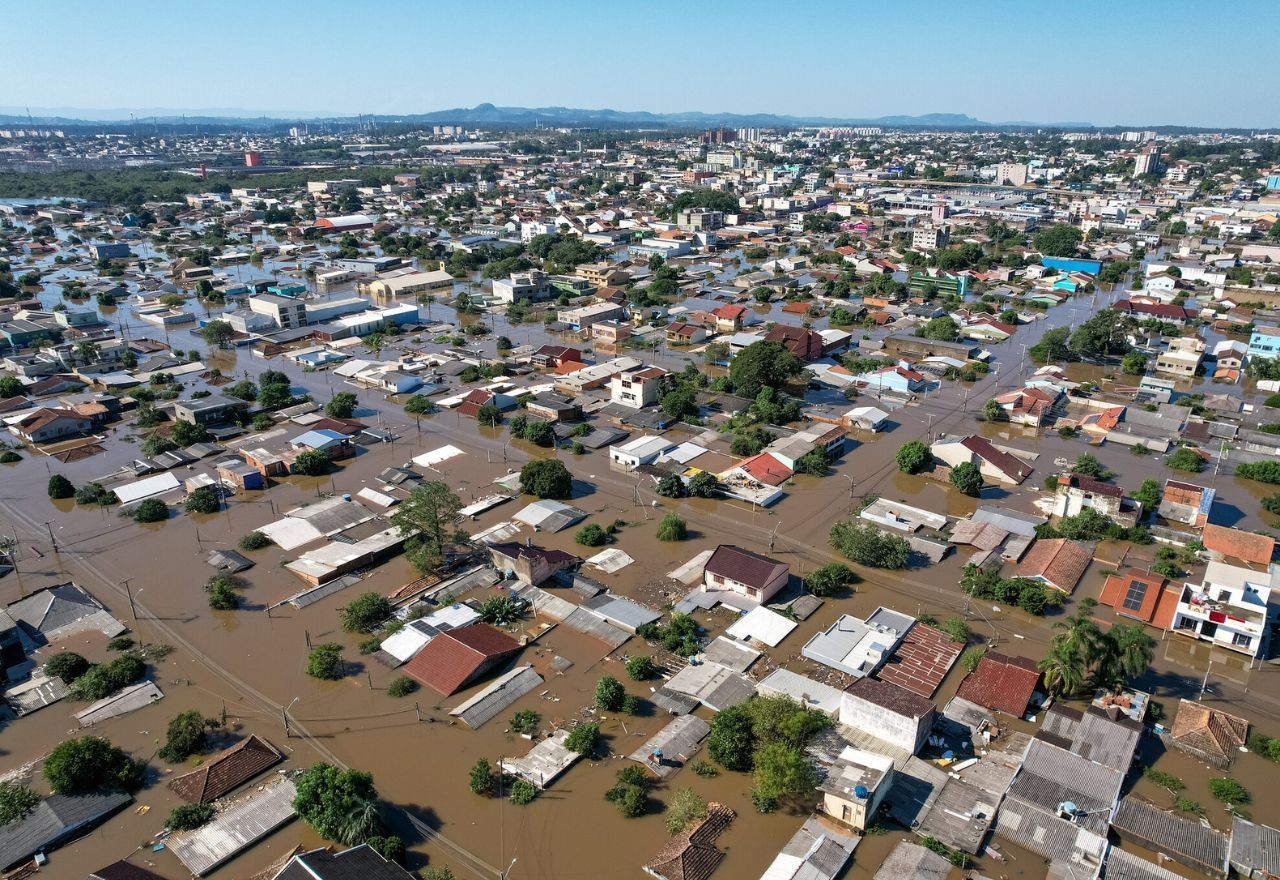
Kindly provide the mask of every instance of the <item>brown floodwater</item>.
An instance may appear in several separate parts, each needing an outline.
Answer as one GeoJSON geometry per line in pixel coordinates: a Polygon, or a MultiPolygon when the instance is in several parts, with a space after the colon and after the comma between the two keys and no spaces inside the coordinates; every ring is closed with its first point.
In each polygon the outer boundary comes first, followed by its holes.
{"type": "MultiPolygon", "coordinates": [[[[66,465],[33,454],[4,472],[0,490],[0,529],[19,538],[20,570],[0,580],[0,598],[7,603],[34,589],[72,579],[88,589],[147,642],[170,644],[176,649],[153,669],[166,699],[94,730],[151,762],[157,774],[132,807],[87,837],[54,853],[48,871],[72,878],[133,852],[171,878],[185,874],[171,853],[148,848],[175,800],[162,782],[173,770],[154,757],[167,719],[187,708],[226,716],[233,730],[263,735],[290,754],[289,768],[327,759],[370,771],[412,851],[411,864],[448,864],[460,876],[492,877],[515,859],[510,878],[632,877],[667,839],[658,806],[642,819],[625,820],[602,798],[627,754],[665,722],[662,716],[610,717],[601,722],[608,751],[571,769],[534,803],[523,808],[469,794],[466,770],[478,759],[524,754],[530,743],[505,731],[506,714],[476,731],[449,722],[447,711],[468,694],[441,699],[426,691],[396,701],[384,691],[394,672],[356,652],[361,637],[340,632],[336,610],[360,590],[390,592],[415,577],[401,558],[371,570],[361,585],[304,609],[263,610],[303,587],[281,564],[291,556],[275,547],[254,553],[241,611],[211,612],[205,599],[206,554],[324,492],[358,492],[385,466],[402,464],[419,452],[452,442],[469,453],[438,465],[438,473],[467,501],[489,492],[493,480],[534,456],[560,455],[576,474],[574,503],[603,525],[622,520],[616,545],[637,561],[614,575],[589,572],[617,592],[660,606],[672,593],[664,575],[701,550],[727,541],[788,561],[798,576],[832,559],[826,532],[867,494],[882,495],[954,516],[965,516],[978,503],[930,480],[899,474],[892,456],[906,440],[974,431],[1040,454],[1036,475],[1023,487],[987,490],[982,500],[1029,511],[1054,459],[1092,451],[1132,489],[1143,476],[1170,476],[1156,459],[973,420],[983,400],[1030,373],[1019,351],[1047,327],[1076,322],[1097,305],[1081,299],[1056,310],[995,351],[1009,367],[974,384],[966,399],[951,386],[893,414],[894,430],[859,441],[827,478],[798,477],[783,500],[768,511],[737,503],[659,499],[647,481],[611,469],[606,452],[581,457],[528,446],[448,412],[414,421],[369,389],[356,392],[370,420],[400,433],[398,442],[366,450],[325,478],[290,478],[267,491],[243,493],[215,516],[175,515],[163,524],[140,526],[112,511],[47,500],[43,484],[55,469],[78,484],[114,473],[138,455],[125,426],[108,429],[105,453],[66,465]],[[341,643],[350,673],[339,682],[317,682],[303,673],[308,641],[341,643]],[[691,541],[668,545],[655,540],[655,523],[670,509],[689,521],[691,541]],[[285,739],[282,711],[287,706],[295,735],[285,739]],[[139,619],[130,619],[126,579],[139,619]]],[[[819,671],[798,653],[805,641],[842,613],[867,614],[878,605],[938,616],[967,615],[975,635],[1013,653],[1041,657],[1058,618],[1038,619],[988,603],[967,602],[957,586],[964,558],[954,554],[938,566],[895,573],[867,571],[851,597],[830,600],[773,652],[769,662],[803,672],[819,671]]],[[[1170,710],[1179,696],[1194,696],[1209,671],[1208,700],[1257,720],[1266,733],[1280,733],[1280,685],[1270,664],[1251,670],[1238,658],[1169,636],[1144,682],[1170,710]]],[[[601,674],[627,679],[599,642],[557,626],[523,654],[548,680],[508,710],[534,709],[548,725],[582,717],[601,674]],[[550,670],[556,655],[573,663],[562,675],[550,670]]],[[[760,817],[749,805],[750,778],[732,772],[704,780],[686,769],[653,793],[657,803],[687,785],[738,810],[738,818],[719,843],[729,853],[717,877],[757,877],[803,819],[784,813],[760,817]]],[[[4,770],[29,766],[74,730],[73,704],[64,702],[3,727],[4,770]]],[[[344,386],[332,375],[230,351],[213,353],[213,363],[227,376],[279,368],[322,400],[344,386]]],[[[212,875],[239,879],[265,867],[294,845],[319,841],[297,821],[212,875]]],[[[1275,765],[1246,754],[1234,770],[1255,793],[1249,809],[1260,822],[1280,823],[1280,803],[1272,794],[1275,765]]],[[[1207,794],[1208,774],[1179,755],[1162,755],[1156,765],[1178,775],[1218,828],[1222,817],[1207,794]]],[[[983,859],[978,868],[989,877],[1044,877],[1044,860],[1000,842],[1005,862],[983,859]]],[[[864,839],[849,877],[870,878],[902,831],[864,839]]],[[[1241,524],[1256,522],[1257,485],[1223,476],[1218,488],[1241,507],[1241,524]]],[[[511,325],[498,316],[495,331],[534,345],[548,337],[539,325],[511,325]]],[[[470,527],[477,530],[508,519],[528,498],[483,513],[470,527]]],[[[571,530],[533,536],[536,543],[578,553],[571,530]]],[[[98,660],[106,656],[104,639],[77,637],[65,645],[98,660]]],[[[1065,611],[1083,596],[1096,596],[1103,579],[1095,565],[1065,611]]],[[[715,632],[733,618],[715,612],[697,618],[715,632]]],[[[654,355],[662,365],[679,367],[686,357],[663,349],[654,355]]],[[[940,702],[953,693],[960,677],[954,670],[936,694],[940,702]]],[[[644,697],[650,685],[626,681],[629,692],[644,697]]],[[[450,319],[452,311],[437,303],[435,318],[450,319]]],[[[633,640],[619,654],[647,650],[633,640]]]]}

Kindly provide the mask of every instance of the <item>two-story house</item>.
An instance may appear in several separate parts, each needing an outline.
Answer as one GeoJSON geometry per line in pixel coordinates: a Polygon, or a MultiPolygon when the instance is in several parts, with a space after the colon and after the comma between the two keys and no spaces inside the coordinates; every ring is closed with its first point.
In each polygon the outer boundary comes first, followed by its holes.
{"type": "Polygon", "coordinates": [[[659,397],[660,382],[667,372],[659,367],[642,365],[614,374],[611,379],[611,402],[638,409],[657,404],[659,397]]]}
{"type": "Polygon", "coordinates": [[[1176,607],[1170,629],[1174,632],[1234,650],[1253,657],[1266,649],[1275,610],[1270,601],[1272,591],[1280,587],[1280,564],[1274,564],[1262,571],[1218,561],[1209,561],[1200,585],[1187,584],[1176,607]]]}
{"type": "Polygon", "coordinates": [[[1087,508],[1092,509],[1125,527],[1135,526],[1142,514],[1142,506],[1131,499],[1125,499],[1123,491],[1119,487],[1077,474],[1067,473],[1058,476],[1053,503],[1052,514],[1059,517],[1075,516],[1087,508]]]}

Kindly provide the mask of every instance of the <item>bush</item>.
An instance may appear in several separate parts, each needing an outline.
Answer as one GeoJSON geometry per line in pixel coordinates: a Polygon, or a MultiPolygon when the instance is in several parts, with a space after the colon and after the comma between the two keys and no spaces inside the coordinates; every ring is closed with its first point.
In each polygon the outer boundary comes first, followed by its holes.
{"type": "Polygon", "coordinates": [[[43,669],[46,675],[59,678],[66,684],[70,684],[88,671],[90,667],[89,662],[79,654],[63,650],[51,657],[44,665],[43,669]]]}
{"type": "Polygon", "coordinates": [[[668,833],[673,835],[682,831],[691,823],[706,817],[708,812],[706,801],[695,791],[691,788],[685,788],[675,794],[668,805],[665,818],[665,822],[668,833]]]}
{"type": "Polygon", "coordinates": [[[421,880],[457,880],[454,874],[448,867],[438,866],[440,867],[429,866],[420,871],[421,880]]]}
{"type": "Polygon", "coordinates": [[[209,514],[218,512],[221,507],[220,493],[214,486],[200,486],[191,492],[187,497],[184,504],[184,508],[187,513],[209,514]]]}
{"type": "Polygon", "coordinates": [[[658,495],[665,497],[679,499],[687,496],[688,492],[686,487],[683,481],[680,477],[673,474],[667,474],[660,478],[656,486],[655,491],[658,495]]]}
{"type": "Polygon", "coordinates": [[[261,531],[254,530],[248,533],[241,538],[238,545],[241,550],[248,551],[253,551],[266,548],[274,544],[273,540],[261,531]]]}
{"type": "Polygon", "coordinates": [[[521,734],[532,734],[536,732],[540,723],[541,717],[539,713],[533,710],[526,709],[516,712],[513,716],[509,724],[510,729],[521,734]]]}
{"type": "Polygon", "coordinates": [[[168,722],[166,733],[166,742],[157,752],[160,758],[171,763],[182,762],[192,755],[204,750],[207,744],[206,727],[207,722],[198,710],[188,710],[177,715],[168,722]]]}
{"type": "Polygon", "coordinates": [[[1198,473],[1204,467],[1204,459],[1192,448],[1183,446],[1178,448],[1166,461],[1167,465],[1175,470],[1191,473],[1198,473]]]}
{"type": "Polygon", "coordinates": [[[316,449],[304,449],[296,455],[290,469],[292,473],[308,476],[321,476],[329,471],[330,459],[324,451],[316,449]]]}
{"type": "Polygon", "coordinates": [[[620,710],[626,695],[623,685],[615,678],[611,676],[605,676],[598,681],[594,696],[594,705],[599,709],[612,712],[620,710]]]}
{"type": "Polygon", "coordinates": [[[358,650],[361,655],[371,655],[377,652],[380,648],[382,640],[379,637],[375,636],[364,640],[359,643],[358,650]]]}
{"type": "Polygon", "coordinates": [[[609,540],[609,536],[605,529],[594,523],[589,523],[578,530],[575,536],[575,542],[583,546],[596,547],[607,544],[609,540]]]}
{"type": "Polygon", "coordinates": [[[1280,484],[1280,462],[1272,461],[1263,461],[1254,463],[1245,463],[1236,466],[1235,473],[1238,476],[1270,484],[1280,484]]]}
{"type": "Polygon", "coordinates": [[[625,818],[633,818],[642,815],[647,809],[648,798],[646,789],[638,785],[619,783],[607,790],[604,796],[607,801],[614,803],[625,818]]]}
{"type": "Polygon", "coordinates": [[[75,488],[68,479],[59,474],[54,474],[49,477],[47,485],[47,490],[48,496],[52,499],[63,499],[75,496],[75,488]]]}
{"type": "Polygon", "coordinates": [[[1185,783],[1177,777],[1163,771],[1158,770],[1153,767],[1148,766],[1143,768],[1143,776],[1151,781],[1158,786],[1166,789],[1173,794],[1177,794],[1185,789],[1185,783]]]}
{"type": "Polygon", "coordinates": [[[95,482],[91,482],[74,491],[74,498],[77,505],[95,505],[104,506],[115,503],[118,499],[114,492],[95,482]]]}
{"type": "Polygon", "coordinates": [[[572,485],[572,477],[565,465],[557,459],[542,459],[528,461],[522,468],[520,474],[520,487],[522,493],[531,494],[540,498],[565,499],[571,497],[572,485]]]}
{"type": "Polygon", "coordinates": [[[172,810],[165,822],[165,827],[173,831],[193,830],[209,822],[216,814],[215,808],[207,804],[182,804],[172,810]]]}
{"type": "Polygon", "coordinates": [[[495,625],[508,625],[519,619],[522,613],[520,606],[510,596],[491,596],[480,605],[479,611],[480,621],[495,625]]]}
{"type": "Polygon", "coordinates": [[[657,540],[668,542],[683,541],[687,539],[688,534],[686,522],[674,513],[667,513],[660,523],[657,532],[657,540]]]}
{"type": "Polygon", "coordinates": [[[882,532],[871,524],[861,525],[853,521],[841,521],[832,526],[829,535],[829,542],[832,547],[848,558],[862,565],[893,570],[905,568],[909,561],[911,550],[910,545],[904,538],[882,532]]]}
{"type": "Polygon", "coordinates": [[[1236,780],[1226,777],[1219,777],[1209,779],[1210,792],[1215,799],[1234,806],[1248,804],[1251,798],[1250,793],[1236,780]]]}
{"type": "Polygon", "coordinates": [[[91,667],[74,681],[70,687],[70,695],[75,700],[87,702],[103,699],[121,689],[142,679],[146,672],[146,664],[137,654],[126,653],[106,663],[91,667]]]}
{"type": "Polygon", "coordinates": [[[43,767],[43,774],[54,793],[67,796],[110,791],[132,792],[140,788],[144,778],[145,766],[102,737],[84,736],[64,741],[54,748],[46,758],[43,767]]]}
{"type": "Polygon", "coordinates": [[[385,596],[374,592],[365,592],[350,603],[340,609],[340,620],[342,628],[345,632],[371,632],[392,613],[391,603],[385,596]]]}
{"type": "Polygon", "coordinates": [[[599,729],[597,724],[592,723],[580,724],[570,732],[564,743],[566,748],[584,755],[589,754],[595,749],[599,736],[599,729]]]}
{"type": "Polygon", "coordinates": [[[811,594],[818,597],[829,597],[837,594],[847,585],[857,582],[858,577],[848,566],[842,563],[830,563],[817,569],[805,578],[805,585],[811,594]]]}
{"type": "Polygon", "coordinates": [[[149,498],[142,501],[134,508],[132,516],[135,521],[141,523],[153,523],[167,520],[169,511],[167,505],[161,500],[157,498],[149,498]]]}
{"type": "Polygon", "coordinates": [[[709,756],[726,769],[737,771],[751,770],[754,744],[751,719],[747,709],[741,704],[717,713],[712,720],[707,741],[709,756]]]}
{"type": "Polygon", "coordinates": [[[713,765],[701,760],[695,760],[691,765],[693,772],[698,776],[702,778],[714,778],[718,776],[719,772],[713,765]]]}
{"type": "Polygon", "coordinates": [[[512,781],[509,792],[509,799],[511,803],[518,805],[525,805],[532,802],[539,794],[537,788],[527,781],[521,778],[517,778],[512,781]]]}
{"type": "Polygon", "coordinates": [[[417,682],[408,676],[401,675],[392,679],[388,686],[387,691],[388,695],[392,697],[398,698],[406,696],[416,691],[418,687],[417,682]]]}
{"type": "Polygon", "coordinates": [[[383,834],[385,829],[381,814],[381,806],[370,774],[354,770],[342,770],[330,764],[315,764],[296,778],[297,793],[292,804],[298,816],[321,836],[347,846],[356,846],[383,834]]]}
{"type": "Polygon", "coordinates": [[[19,462],[22,460],[22,456],[12,450],[5,450],[0,453],[0,464],[11,464],[19,462]]]}
{"type": "Polygon", "coordinates": [[[493,795],[494,781],[494,774],[488,759],[480,758],[472,767],[469,772],[469,788],[475,794],[487,797],[493,795]]]}
{"type": "Polygon", "coordinates": [[[654,674],[655,668],[653,663],[650,657],[642,655],[629,657],[625,664],[628,675],[635,681],[642,681],[650,678],[654,674]]]}
{"type": "Polygon", "coordinates": [[[963,644],[967,642],[970,634],[969,628],[965,620],[959,617],[952,617],[942,623],[939,629],[943,632],[954,642],[963,644]]]}
{"type": "Polygon", "coordinates": [[[967,673],[971,673],[976,670],[986,653],[986,649],[982,647],[976,647],[965,651],[963,655],[960,659],[960,664],[967,673]]]}
{"type": "Polygon", "coordinates": [[[232,576],[224,574],[218,574],[209,579],[207,586],[209,607],[213,610],[225,611],[234,610],[239,606],[240,598],[234,589],[237,583],[236,579],[232,576]]]}
{"type": "Polygon", "coordinates": [[[314,647],[309,654],[305,672],[312,677],[327,680],[336,680],[342,677],[341,646],[335,643],[324,643],[314,647]]]}
{"type": "Polygon", "coordinates": [[[5,781],[0,783],[0,827],[6,826],[27,816],[40,802],[40,796],[28,787],[5,781]]]}
{"type": "Polygon", "coordinates": [[[405,857],[406,848],[404,842],[399,837],[392,835],[385,835],[379,836],[375,835],[367,838],[364,842],[372,849],[379,853],[386,861],[402,864],[405,857]]]}

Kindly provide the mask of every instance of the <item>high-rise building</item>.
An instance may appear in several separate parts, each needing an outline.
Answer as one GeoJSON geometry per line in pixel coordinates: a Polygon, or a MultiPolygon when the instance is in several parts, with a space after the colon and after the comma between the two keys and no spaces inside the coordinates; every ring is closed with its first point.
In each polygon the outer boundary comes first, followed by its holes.
{"type": "Polygon", "coordinates": [[[1003,185],[1024,186],[1028,179],[1028,165],[1016,163],[998,163],[995,181],[997,185],[1003,185]]]}

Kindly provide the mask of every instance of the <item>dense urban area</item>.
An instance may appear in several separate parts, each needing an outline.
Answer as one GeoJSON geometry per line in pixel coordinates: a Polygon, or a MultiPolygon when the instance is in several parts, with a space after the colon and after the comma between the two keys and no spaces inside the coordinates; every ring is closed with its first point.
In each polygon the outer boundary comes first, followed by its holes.
{"type": "Polygon", "coordinates": [[[43,125],[0,129],[0,654],[4,663],[0,859],[5,878],[346,880],[584,878],[820,880],[1157,880],[1280,877],[1280,681],[1278,671],[1280,480],[1280,136],[1247,132],[830,127],[625,130],[368,123],[43,125]]]}

